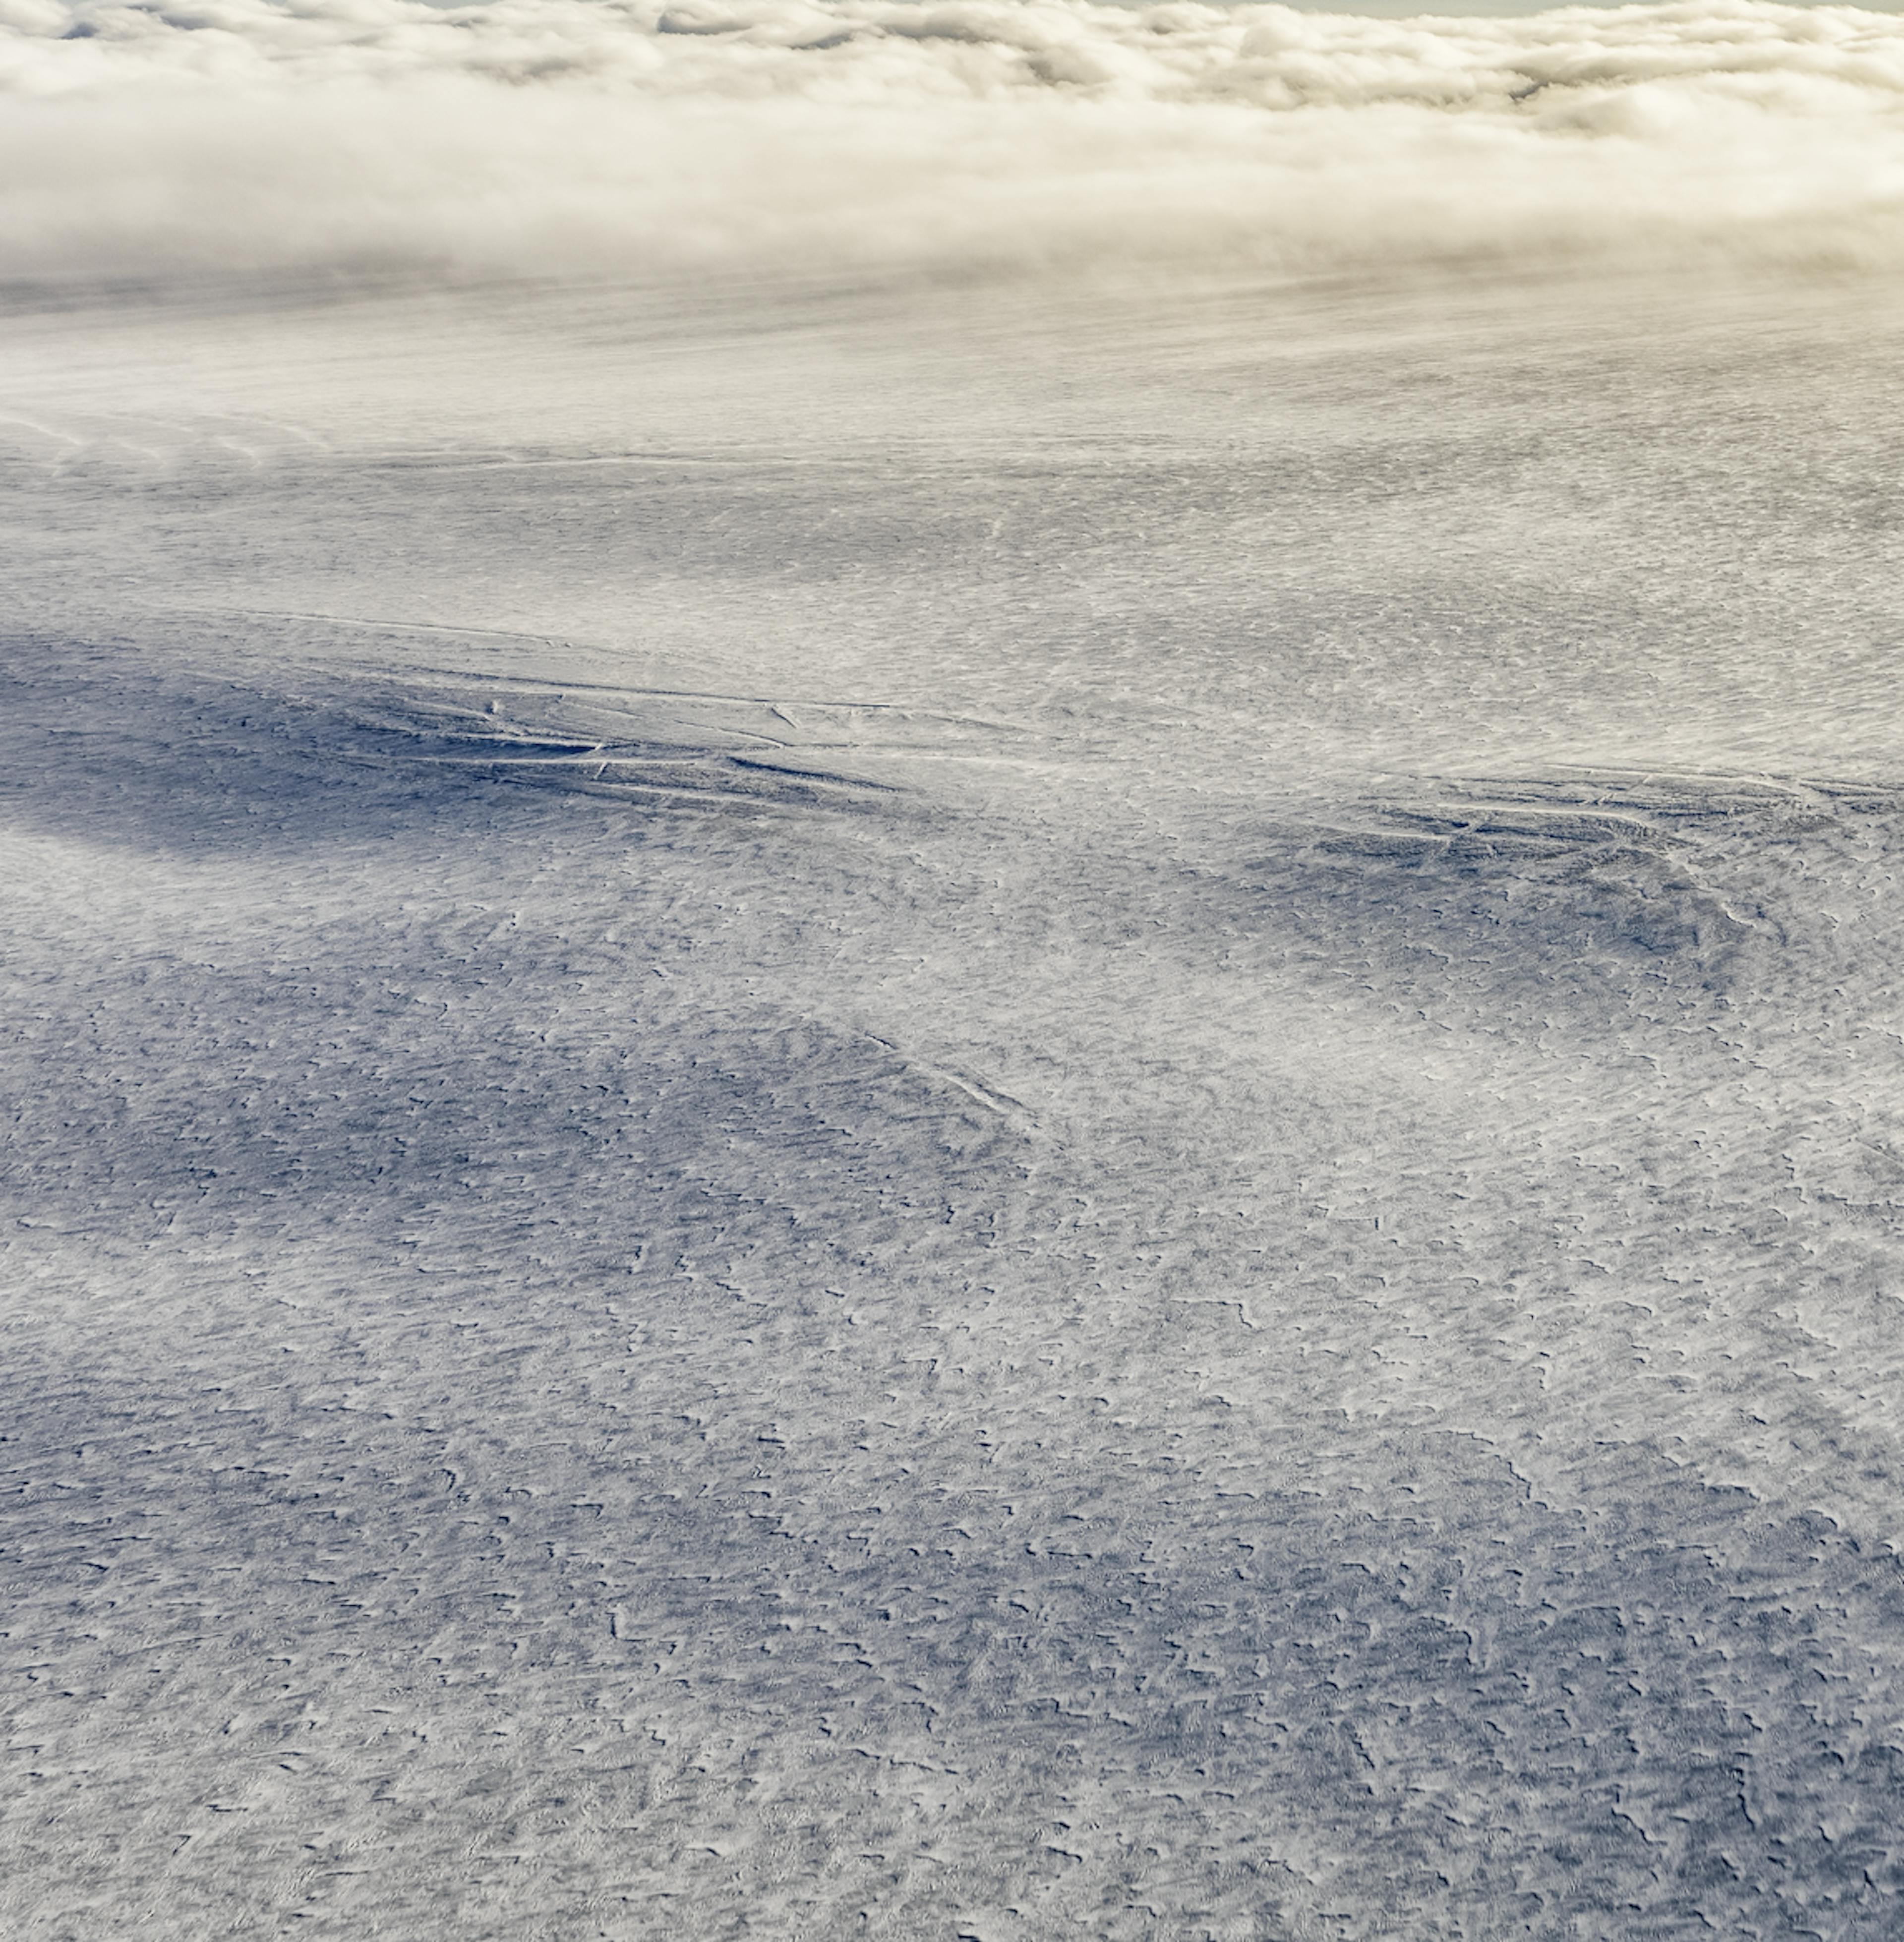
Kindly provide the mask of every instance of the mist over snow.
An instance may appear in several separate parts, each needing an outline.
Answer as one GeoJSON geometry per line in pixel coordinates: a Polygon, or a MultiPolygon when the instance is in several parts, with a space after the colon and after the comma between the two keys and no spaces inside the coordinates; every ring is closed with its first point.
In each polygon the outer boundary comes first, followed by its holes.
{"type": "Polygon", "coordinates": [[[1891,1942],[1904,1922],[1904,761],[1898,703],[1904,521],[1903,23],[1856,10],[1718,4],[1397,21],[1255,8],[849,5],[0,5],[0,1934],[8,1942],[1464,1942],[1710,1935],[1891,1942]]]}
{"type": "Polygon", "coordinates": [[[146,273],[180,265],[442,264],[491,271],[633,270],[706,262],[744,268],[1203,259],[1303,269],[1440,261],[1725,259],[1890,265],[1904,247],[1904,21],[1849,8],[1722,4],[1563,10],[1520,18],[1379,20],[1258,7],[888,3],[888,0],[519,1],[443,10],[404,0],[219,0],[180,6],[9,0],[0,11],[0,259],[11,274],[146,273]]]}

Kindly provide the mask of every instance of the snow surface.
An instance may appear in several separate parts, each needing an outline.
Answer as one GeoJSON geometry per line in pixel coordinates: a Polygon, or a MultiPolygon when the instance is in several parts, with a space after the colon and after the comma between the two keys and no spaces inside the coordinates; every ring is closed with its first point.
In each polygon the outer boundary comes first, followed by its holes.
{"type": "Polygon", "coordinates": [[[14,295],[3,317],[5,1346],[0,1361],[0,1928],[8,1936],[1290,1937],[1894,1935],[1904,1878],[1904,1460],[1897,531],[1902,327],[1882,286],[1608,280],[1544,285],[587,288],[14,295]]]}

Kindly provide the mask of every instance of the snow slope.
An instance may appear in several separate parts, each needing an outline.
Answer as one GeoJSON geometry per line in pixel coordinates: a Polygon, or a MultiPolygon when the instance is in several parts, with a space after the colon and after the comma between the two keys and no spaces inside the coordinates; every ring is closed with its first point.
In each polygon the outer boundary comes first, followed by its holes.
{"type": "Polygon", "coordinates": [[[1317,1937],[1895,1934],[1904,1740],[1900,802],[1894,677],[1899,329],[1884,283],[1601,280],[1552,283],[516,286],[13,295],[5,332],[5,1171],[0,1925],[9,1936],[1317,1937]]]}

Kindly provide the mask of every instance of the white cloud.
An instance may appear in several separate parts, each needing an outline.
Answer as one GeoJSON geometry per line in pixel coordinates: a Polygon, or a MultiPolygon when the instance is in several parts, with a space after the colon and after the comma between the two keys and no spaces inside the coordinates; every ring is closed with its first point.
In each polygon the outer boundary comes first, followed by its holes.
{"type": "Polygon", "coordinates": [[[1802,9],[1727,0],[1505,18],[1390,20],[1175,3],[1139,11],[1048,0],[513,0],[446,11],[405,0],[209,0],[166,7],[104,0],[0,0],[0,270],[11,275],[401,262],[526,270],[636,269],[711,261],[742,267],[1217,259],[1311,268],[1498,259],[1726,257],[1890,266],[1904,257],[1904,20],[1846,8],[1802,9]]]}

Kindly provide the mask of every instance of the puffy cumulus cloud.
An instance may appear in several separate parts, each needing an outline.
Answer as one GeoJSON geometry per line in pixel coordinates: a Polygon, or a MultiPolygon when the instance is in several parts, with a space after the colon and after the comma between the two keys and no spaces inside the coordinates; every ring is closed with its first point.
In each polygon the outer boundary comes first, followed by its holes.
{"type": "Polygon", "coordinates": [[[1892,265],[1904,259],[1904,22],[1886,14],[1713,0],[1510,18],[1389,20],[1173,2],[1140,11],[1049,0],[520,0],[444,9],[402,0],[0,0],[0,274],[408,262],[486,269],[635,271],[707,262],[747,268],[1208,259],[1308,268],[1495,259],[1749,257],[1892,265]]]}

